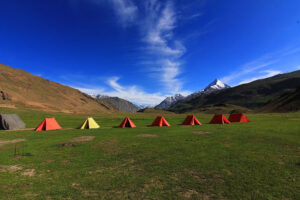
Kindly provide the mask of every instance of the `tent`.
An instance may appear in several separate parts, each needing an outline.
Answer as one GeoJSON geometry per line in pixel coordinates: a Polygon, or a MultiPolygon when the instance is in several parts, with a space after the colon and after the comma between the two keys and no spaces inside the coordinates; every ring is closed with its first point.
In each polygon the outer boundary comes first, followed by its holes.
{"type": "Polygon", "coordinates": [[[161,126],[159,127],[164,126],[170,126],[170,125],[165,119],[163,116],[158,116],[154,121],[151,126],[161,126]]]}
{"type": "Polygon", "coordinates": [[[9,130],[24,129],[25,127],[25,123],[21,120],[19,116],[15,114],[0,114],[0,129],[5,130],[9,130]]]}
{"type": "Polygon", "coordinates": [[[80,129],[95,129],[100,128],[100,127],[92,117],[88,117],[80,127],[80,129]]]}
{"type": "Polygon", "coordinates": [[[197,119],[194,115],[188,115],[183,122],[182,125],[202,125],[197,119]]]}
{"type": "Polygon", "coordinates": [[[239,114],[230,114],[229,119],[227,119],[231,122],[250,122],[246,116],[242,113],[237,113],[239,114]]]}
{"type": "Polygon", "coordinates": [[[132,122],[128,116],[122,121],[122,122],[119,127],[122,128],[128,127],[131,128],[135,128],[136,127],[134,123],[132,122]]]}
{"type": "Polygon", "coordinates": [[[230,123],[227,119],[223,114],[215,114],[211,121],[210,120],[210,124],[221,124],[230,123]]]}
{"type": "Polygon", "coordinates": [[[55,119],[56,118],[45,118],[41,123],[35,130],[36,131],[40,131],[44,130],[46,131],[51,130],[55,130],[62,129],[60,125],[59,125],[55,119]]]}

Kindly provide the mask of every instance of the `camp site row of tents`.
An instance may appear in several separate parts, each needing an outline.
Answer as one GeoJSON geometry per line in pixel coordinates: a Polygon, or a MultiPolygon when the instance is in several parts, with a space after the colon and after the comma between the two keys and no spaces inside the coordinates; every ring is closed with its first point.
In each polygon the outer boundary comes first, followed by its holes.
{"type": "MultiPolygon", "coordinates": [[[[25,128],[25,124],[18,115],[14,114],[0,114],[0,129],[5,130],[12,130],[23,129],[25,128]]],[[[233,122],[250,122],[245,115],[241,113],[237,114],[230,114],[229,119],[228,119],[222,114],[215,114],[211,120],[209,124],[227,124],[233,122]]],[[[45,118],[38,126],[34,131],[53,130],[58,130],[63,128],[58,124],[55,118],[45,118]]],[[[92,117],[88,117],[78,129],[95,129],[101,127],[97,123],[92,117]]],[[[202,125],[200,121],[197,119],[195,115],[188,115],[183,122],[182,125],[202,125]]],[[[167,126],[171,126],[163,116],[158,116],[153,122],[150,126],[160,126],[158,127],[167,126]]],[[[136,126],[129,117],[125,117],[125,118],[119,126],[121,128],[129,127],[130,128],[135,128],[136,126]]]]}

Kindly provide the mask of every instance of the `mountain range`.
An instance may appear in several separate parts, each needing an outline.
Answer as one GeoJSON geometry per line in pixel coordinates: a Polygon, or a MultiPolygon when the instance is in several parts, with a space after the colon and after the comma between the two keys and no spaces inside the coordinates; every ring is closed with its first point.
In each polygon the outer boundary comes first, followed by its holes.
{"type": "Polygon", "coordinates": [[[239,85],[235,87],[229,88],[224,89],[206,94],[202,95],[199,95],[194,98],[187,98],[172,105],[168,110],[179,113],[189,112],[195,110],[202,108],[206,106],[210,106],[222,104],[228,104],[235,105],[243,107],[254,110],[261,108],[267,104],[274,99],[285,93],[294,92],[300,85],[300,70],[292,72],[278,75],[268,78],[254,81],[250,83],[239,85]]]}
{"type": "MultiPolygon", "coordinates": [[[[186,97],[180,94],[175,95],[167,98],[154,108],[161,109],[177,113],[192,112],[206,112],[208,113],[225,111],[228,112],[246,111],[267,112],[291,112],[300,110],[300,70],[292,72],[278,75],[268,78],[254,81],[249,83],[231,87],[223,83],[219,80],[215,80],[205,88],[186,97]]],[[[99,112],[103,113],[118,112],[136,112],[141,108],[128,101],[117,97],[111,97],[99,95],[94,98],[73,88],[57,83],[50,81],[39,76],[33,75],[23,70],[13,68],[0,63],[0,107],[8,107],[13,108],[17,107],[24,108],[29,108],[52,112],[79,113],[95,113],[99,112]]],[[[144,109],[140,112],[150,112],[150,109],[144,109]]],[[[151,112],[154,112],[152,108],[151,112]]]]}
{"type": "Polygon", "coordinates": [[[221,81],[217,79],[215,80],[202,90],[195,92],[191,94],[186,97],[180,94],[176,94],[173,96],[168,97],[155,107],[155,108],[160,109],[167,109],[173,105],[181,101],[195,98],[199,96],[207,94],[221,90],[228,88],[230,88],[231,87],[227,85],[221,81]]]}

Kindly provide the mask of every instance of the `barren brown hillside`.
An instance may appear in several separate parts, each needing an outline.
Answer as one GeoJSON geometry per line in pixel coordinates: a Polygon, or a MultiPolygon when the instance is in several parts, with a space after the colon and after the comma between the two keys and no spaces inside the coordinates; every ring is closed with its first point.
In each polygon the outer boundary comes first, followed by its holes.
{"type": "Polygon", "coordinates": [[[35,76],[23,70],[17,69],[1,64],[0,65],[0,107],[24,107],[47,111],[73,113],[90,113],[105,112],[103,113],[113,112],[114,110],[111,106],[101,101],[93,99],[93,98],[73,88],[59,84],[37,76],[35,76]]]}

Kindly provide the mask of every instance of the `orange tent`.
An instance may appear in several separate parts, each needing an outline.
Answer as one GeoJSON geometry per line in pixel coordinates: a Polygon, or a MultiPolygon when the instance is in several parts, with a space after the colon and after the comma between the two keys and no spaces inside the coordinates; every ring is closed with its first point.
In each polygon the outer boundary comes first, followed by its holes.
{"type": "Polygon", "coordinates": [[[129,117],[126,117],[122,122],[119,127],[122,128],[128,127],[131,128],[135,128],[136,126],[130,119],[129,117]]]}
{"type": "Polygon", "coordinates": [[[237,113],[239,114],[230,114],[229,119],[230,122],[250,122],[246,116],[242,113],[237,113]]]}
{"type": "Polygon", "coordinates": [[[184,121],[183,121],[182,125],[202,125],[197,119],[194,115],[188,115],[184,121]]]}
{"type": "Polygon", "coordinates": [[[230,123],[227,119],[223,114],[215,114],[211,121],[210,120],[210,124],[221,124],[230,123]]]}
{"type": "Polygon", "coordinates": [[[36,131],[40,131],[44,130],[46,131],[51,130],[55,130],[62,129],[60,125],[59,125],[55,119],[56,118],[45,118],[41,123],[35,130],[36,131]]]}
{"type": "Polygon", "coordinates": [[[163,116],[158,116],[154,121],[151,126],[161,126],[159,127],[164,126],[170,126],[170,125],[165,119],[163,116]]]}

